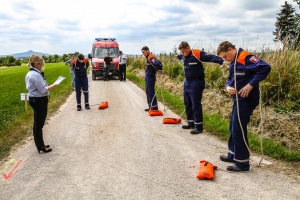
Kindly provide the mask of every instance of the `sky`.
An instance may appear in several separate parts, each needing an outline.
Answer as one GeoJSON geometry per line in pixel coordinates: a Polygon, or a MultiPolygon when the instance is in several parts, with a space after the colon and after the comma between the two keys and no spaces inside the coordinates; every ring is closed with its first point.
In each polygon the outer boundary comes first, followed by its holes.
{"type": "MultiPolygon", "coordinates": [[[[1,0],[0,13],[0,55],[5,55],[23,52],[31,50],[44,53],[61,55],[70,53],[79,52],[86,55],[91,52],[92,45],[97,37],[107,37],[116,38],[122,51],[126,54],[141,54],[142,46],[148,46],[153,53],[171,52],[183,41],[187,41],[192,48],[199,48],[211,53],[216,50],[220,42],[227,40],[240,47],[254,51],[258,51],[263,48],[279,48],[280,45],[273,42],[274,37],[272,33],[275,29],[276,17],[285,1],[281,0],[175,0],[153,0],[149,1],[135,0],[86,0],[82,1],[72,0],[1,0]]],[[[300,13],[298,6],[293,0],[286,0],[296,9],[296,13],[300,13]]]]}

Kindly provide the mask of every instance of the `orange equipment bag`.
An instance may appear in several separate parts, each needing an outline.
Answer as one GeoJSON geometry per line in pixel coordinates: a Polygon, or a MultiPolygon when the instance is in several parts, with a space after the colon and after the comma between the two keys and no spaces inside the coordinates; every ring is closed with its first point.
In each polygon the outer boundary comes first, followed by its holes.
{"type": "Polygon", "coordinates": [[[102,102],[101,106],[100,104],[98,108],[99,109],[104,109],[108,107],[108,102],[102,102]]]}
{"type": "Polygon", "coordinates": [[[163,116],[163,112],[159,110],[155,110],[149,109],[148,113],[150,117],[151,116],[163,116]]]}
{"type": "Polygon", "coordinates": [[[181,118],[164,118],[163,120],[163,124],[176,124],[181,123],[182,119],[181,121],[181,118]]]}
{"type": "Polygon", "coordinates": [[[204,160],[201,160],[200,163],[200,167],[197,177],[199,179],[214,179],[214,170],[217,169],[217,166],[212,165],[211,163],[204,160]]]}

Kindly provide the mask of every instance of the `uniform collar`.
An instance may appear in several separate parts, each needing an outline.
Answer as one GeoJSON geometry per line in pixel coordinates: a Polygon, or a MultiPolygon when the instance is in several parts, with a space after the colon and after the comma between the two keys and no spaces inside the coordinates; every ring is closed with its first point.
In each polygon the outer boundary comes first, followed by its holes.
{"type": "Polygon", "coordinates": [[[31,71],[35,71],[41,74],[41,72],[37,69],[33,67],[30,67],[29,70],[31,71]]]}
{"type": "Polygon", "coordinates": [[[187,56],[184,56],[185,58],[190,57],[193,53],[191,49],[187,56]]]}

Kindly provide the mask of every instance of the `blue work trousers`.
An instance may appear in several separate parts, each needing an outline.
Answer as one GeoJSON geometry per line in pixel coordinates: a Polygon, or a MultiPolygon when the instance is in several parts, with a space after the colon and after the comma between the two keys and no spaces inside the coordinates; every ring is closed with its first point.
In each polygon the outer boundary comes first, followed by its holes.
{"type": "Polygon", "coordinates": [[[72,87],[74,90],[75,86],[75,74],[74,70],[70,69],[70,72],[72,84],[72,87]]]}
{"type": "Polygon", "coordinates": [[[153,77],[146,76],[146,80],[145,78],[146,84],[146,90],[147,102],[150,110],[150,108],[153,110],[158,110],[157,97],[156,99],[155,90],[155,85],[156,79],[157,78],[153,77]]]}
{"type": "Polygon", "coordinates": [[[186,80],[184,83],[184,102],[188,124],[188,125],[198,129],[203,129],[203,114],[201,101],[202,99],[202,94],[205,87],[205,81],[196,79],[194,80],[186,80]]]}
{"type": "Polygon", "coordinates": [[[76,75],[75,78],[76,97],[77,103],[77,108],[82,108],[81,105],[81,91],[83,92],[84,96],[85,106],[86,108],[89,107],[89,103],[88,88],[88,79],[86,75],[84,76],[76,75]]]}
{"type": "Polygon", "coordinates": [[[234,102],[231,117],[230,126],[229,130],[231,135],[228,142],[228,146],[229,150],[228,155],[229,158],[233,158],[237,167],[248,169],[250,165],[249,164],[249,157],[250,155],[248,150],[246,144],[248,145],[247,129],[247,125],[250,121],[250,117],[253,112],[255,108],[259,103],[259,98],[255,99],[243,100],[238,101],[239,107],[239,112],[241,124],[239,123],[237,102],[235,100],[234,102]],[[241,127],[242,125],[243,131],[242,133],[242,131],[241,127]],[[243,138],[243,133],[244,131],[244,136],[243,138]],[[245,142],[244,140],[245,137],[245,142]]]}

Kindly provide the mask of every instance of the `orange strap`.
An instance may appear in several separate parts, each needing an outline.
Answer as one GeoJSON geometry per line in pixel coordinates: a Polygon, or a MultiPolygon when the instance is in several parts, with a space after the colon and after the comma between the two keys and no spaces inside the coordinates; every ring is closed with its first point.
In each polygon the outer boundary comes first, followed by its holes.
{"type": "Polygon", "coordinates": [[[201,56],[200,52],[201,54],[201,50],[197,49],[192,49],[192,53],[194,53],[192,55],[199,59],[200,59],[200,54],[201,56]]]}
{"type": "Polygon", "coordinates": [[[241,52],[240,53],[237,60],[238,62],[244,65],[246,64],[246,62],[245,58],[249,55],[251,54],[247,51],[244,50],[241,52]]]}

